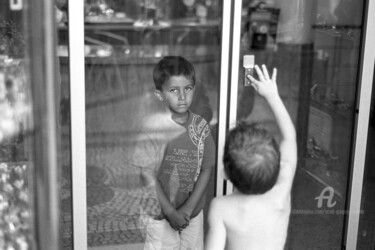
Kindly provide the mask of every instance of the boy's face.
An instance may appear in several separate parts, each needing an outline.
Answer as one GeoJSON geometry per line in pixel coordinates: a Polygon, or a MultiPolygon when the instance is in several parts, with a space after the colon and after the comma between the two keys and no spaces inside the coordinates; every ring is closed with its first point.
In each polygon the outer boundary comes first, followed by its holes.
{"type": "Polygon", "coordinates": [[[192,102],[193,97],[194,93],[194,85],[192,80],[188,79],[184,76],[172,76],[168,81],[164,83],[161,91],[156,89],[156,94],[159,99],[164,102],[167,107],[174,113],[181,114],[185,113],[189,108],[192,102]]]}

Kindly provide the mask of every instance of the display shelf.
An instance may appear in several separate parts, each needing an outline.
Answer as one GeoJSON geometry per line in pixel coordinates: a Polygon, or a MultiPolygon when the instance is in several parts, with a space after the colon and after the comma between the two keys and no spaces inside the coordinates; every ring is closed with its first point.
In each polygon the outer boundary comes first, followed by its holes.
{"type": "MultiPolygon", "coordinates": [[[[171,46],[176,45],[219,45],[221,40],[221,19],[208,20],[201,22],[194,19],[183,18],[185,19],[180,19],[156,22],[151,25],[144,23],[135,21],[134,23],[106,22],[106,23],[99,22],[95,23],[91,22],[86,22],[85,27],[85,38],[94,39],[112,45],[167,45],[171,46]]],[[[68,25],[60,26],[58,27],[59,33],[59,45],[68,45],[68,25]]],[[[90,44],[90,42],[86,40],[86,44],[90,44]]]]}

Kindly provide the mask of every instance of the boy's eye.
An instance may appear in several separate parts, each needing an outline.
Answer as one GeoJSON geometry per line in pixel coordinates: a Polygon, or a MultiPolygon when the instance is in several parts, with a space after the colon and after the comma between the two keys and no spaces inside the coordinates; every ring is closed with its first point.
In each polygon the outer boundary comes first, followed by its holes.
{"type": "Polygon", "coordinates": [[[186,87],[185,90],[186,91],[188,92],[193,90],[193,87],[186,87]]]}
{"type": "Polygon", "coordinates": [[[178,90],[176,89],[170,89],[169,91],[172,93],[178,93],[178,90]]]}

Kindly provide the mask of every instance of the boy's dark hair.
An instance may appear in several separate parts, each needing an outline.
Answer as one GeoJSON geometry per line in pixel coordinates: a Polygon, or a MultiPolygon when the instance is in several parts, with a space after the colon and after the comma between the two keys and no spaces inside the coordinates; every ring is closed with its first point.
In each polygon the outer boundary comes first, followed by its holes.
{"type": "Polygon", "coordinates": [[[189,61],[184,58],[180,56],[166,56],[157,63],[154,68],[153,73],[153,78],[155,86],[157,90],[162,90],[162,85],[167,81],[168,81],[171,76],[178,76],[182,75],[188,79],[192,80],[192,81],[195,86],[195,72],[194,67],[189,61]]]}
{"type": "Polygon", "coordinates": [[[280,163],[280,155],[278,146],[275,140],[270,136],[266,130],[262,128],[257,124],[251,124],[244,121],[240,121],[235,128],[230,131],[227,136],[224,151],[224,169],[228,178],[239,191],[245,194],[262,194],[270,190],[275,184],[279,175],[280,163]]]}

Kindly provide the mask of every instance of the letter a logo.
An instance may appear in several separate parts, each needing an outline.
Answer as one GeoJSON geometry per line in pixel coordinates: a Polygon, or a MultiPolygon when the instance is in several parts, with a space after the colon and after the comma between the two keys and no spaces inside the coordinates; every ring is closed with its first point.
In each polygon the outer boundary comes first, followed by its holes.
{"type": "Polygon", "coordinates": [[[327,206],[328,208],[332,208],[336,203],[336,201],[332,203],[332,202],[334,195],[334,190],[333,188],[328,186],[323,189],[319,196],[314,199],[318,200],[318,208],[321,208],[323,204],[323,199],[326,199],[327,201],[327,206]],[[328,195],[325,194],[328,192],[328,195]]]}

